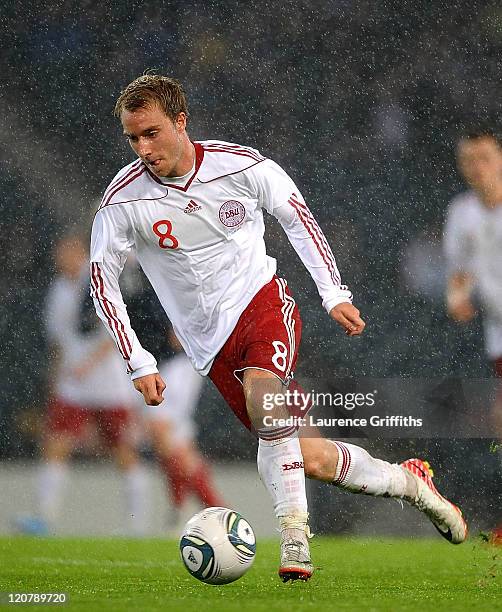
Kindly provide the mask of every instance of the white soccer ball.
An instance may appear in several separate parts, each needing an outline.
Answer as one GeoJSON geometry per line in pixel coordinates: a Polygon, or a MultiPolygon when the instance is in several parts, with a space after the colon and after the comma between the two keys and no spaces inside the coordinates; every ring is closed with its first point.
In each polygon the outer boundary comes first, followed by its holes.
{"type": "Polygon", "coordinates": [[[240,578],[251,566],[254,560],[256,548],[256,539],[253,530],[247,521],[238,513],[228,508],[216,507],[211,507],[205,509],[192,517],[186,524],[179,544],[182,561],[190,574],[197,579],[207,584],[218,585],[230,583],[240,578]]]}

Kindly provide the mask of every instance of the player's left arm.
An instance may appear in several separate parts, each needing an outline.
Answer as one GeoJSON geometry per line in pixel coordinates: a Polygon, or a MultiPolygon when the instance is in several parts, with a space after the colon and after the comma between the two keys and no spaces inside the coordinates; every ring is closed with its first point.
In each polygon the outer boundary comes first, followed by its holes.
{"type": "Polygon", "coordinates": [[[342,284],[341,277],[332,251],[322,231],[293,181],[275,162],[267,159],[253,167],[247,174],[252,188],[255,192],[262,207],[277,218],[284,230],[290,242],[315,282],[324,307],[332,319],[341,325],[349,336],[356,336],[361,334],[365,326],[359,311],[352,303],[352,294],[346,285],[342,284]]]}

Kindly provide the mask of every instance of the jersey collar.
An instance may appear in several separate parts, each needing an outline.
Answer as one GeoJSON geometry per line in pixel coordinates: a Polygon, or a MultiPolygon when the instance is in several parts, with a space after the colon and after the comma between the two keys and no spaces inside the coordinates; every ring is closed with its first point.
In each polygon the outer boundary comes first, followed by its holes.
{"type": "Polygon", "coordinates": [[[184,186],[178,184],[174,184],[168,183],[162,181],[145,165],[147,171],[151,178],[156,182],[164,186],[169,188],[174,189],[181,191],[186,192],[195,178],[199,170],[203,160],[204,154],[204,150],[201,144],[197,142],[193,142],[194,147],[195,151],[195,165],[194,170],[192,174],[188,179],[184,186]]]}

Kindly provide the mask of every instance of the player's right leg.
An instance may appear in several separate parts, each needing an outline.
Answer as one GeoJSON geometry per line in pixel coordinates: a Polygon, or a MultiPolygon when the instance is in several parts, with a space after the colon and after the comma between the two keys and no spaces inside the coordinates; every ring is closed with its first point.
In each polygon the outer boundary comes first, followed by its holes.
{"type": "Polygon", "coordinates": [[[291,580],[308,580],[313,573],[308,540],[310,533],[308,526],[308,512],[302,451],[295,426],[274,424],[274,420],[287,420],[290,416],[288,409],[280,404],[274,406],[274,399],[283,396],[285,389],[281,381],[270,371],[248,368],[244,371],[243,386],[248,416],[259,438],[257,463],[261,479],[272,497],[275,513],[279,520],[281,532],[281,555],[279,575],[284,582],[291,580]]]}
{"type": "MultiPolygon", "coordinates": [[[[303,461],[296,432],[292,431],[284,431],[276,440],[259,438],[259,443],[257,460],[259,472],[263,482],[273,501],[275,513],[281,528],[281,555],[280,574],[283,579],[308,579],[312,574],[313,570],[310,558],[307,536],[309,532],[307,524],[308,517],[304,478],[303,461]],[[294,469],[288,468],[295,465],[294,469]]],[[[235,414],[248,429],[252,429],[242,385],[234,374],[234,365],[221,356],[214,363],[210,373],[211,379],[235,414]]],[[[274,377],[272,381],[275,393],[279,380],[274,377]]],[[[253,370],[248,370],[248,378],[253,370]]]]}
{"type": "Polygon", "coordinates": [[[292,579],[309,579],[313,572],[308,543],[308,514],[302,454],[296,426],[270,423],[263,419],[288,418],[291,414],[273,398],[283,395],[292,376],[297,357],[301,334],[301,322],[296,304],[291,296],[284,280],[274,277],[255,296],[241,316],[235,329],[215,360],[209,375],[238,418],[257,435],[259,442],[257,461],[260,476],[272,499],[281,530],[281,561],[279,574],[284,581],[292,579]]]}

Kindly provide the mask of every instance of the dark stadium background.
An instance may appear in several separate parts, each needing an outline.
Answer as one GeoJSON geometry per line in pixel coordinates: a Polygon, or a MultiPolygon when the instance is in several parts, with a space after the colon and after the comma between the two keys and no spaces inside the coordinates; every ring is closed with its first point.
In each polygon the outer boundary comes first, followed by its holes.
{"type": "MultiPolygon", "coordinates": [[[[0,454],[5,460],[36,455],[37,416],[43,412],[47,355],[41,318],[44,296],[53,273],[51,254],[55,239],[71,226],[87,232],[98,197],[116,171],[133,157],[111,112],[119,89],[149,67],[182,80],[190,102],[189,134],[195,139],[213,138],[254,146],[281,164],[296,181],[332,243],[341,271],[367,321],[366,336],[354,342],[335,329],[322,309],[314,286],[299,261],[290,266],[291,249],[271,222],[271,248],[300,305],[304,320],[303,371],[313,377],[328,378],[337,372],[377,377],[449,377],[480,378],[491,375],[485,363],[479,319],[463,329],[448,321],[440,292],[415,289],[402,271],[408,245],[421,235],[425,261],[438,245],[447,201],[463,188],[454,165],[454,142],[462,127],[479,122],[500,126],[502,34],[502,9],[497,2],[354,1],[200,2],[18,2],[3,2],[0,14],[2,68],[0,72],[1,303],[0,454]]],[[[384,443],[387,455],[398,457],[423,450],[448,474],[445,491],[481,515],[488,525],[496,514],[494,502],[502,491],[500,469],[487,441],[449,440],[384,443]]],[[[206,453],[219,459],[237,455],[252,460],[254,443],[244,432],[226,433],[233,420],[210,391],[211,405],[199,418],[206,438],[206,453]]],[[[152,307],[148,296],[135,307],[139,335],[155,350],[156,334],[138,315],[152,307]]],[[[370,445],[384,449],[378,439],[370,445]]]]}

